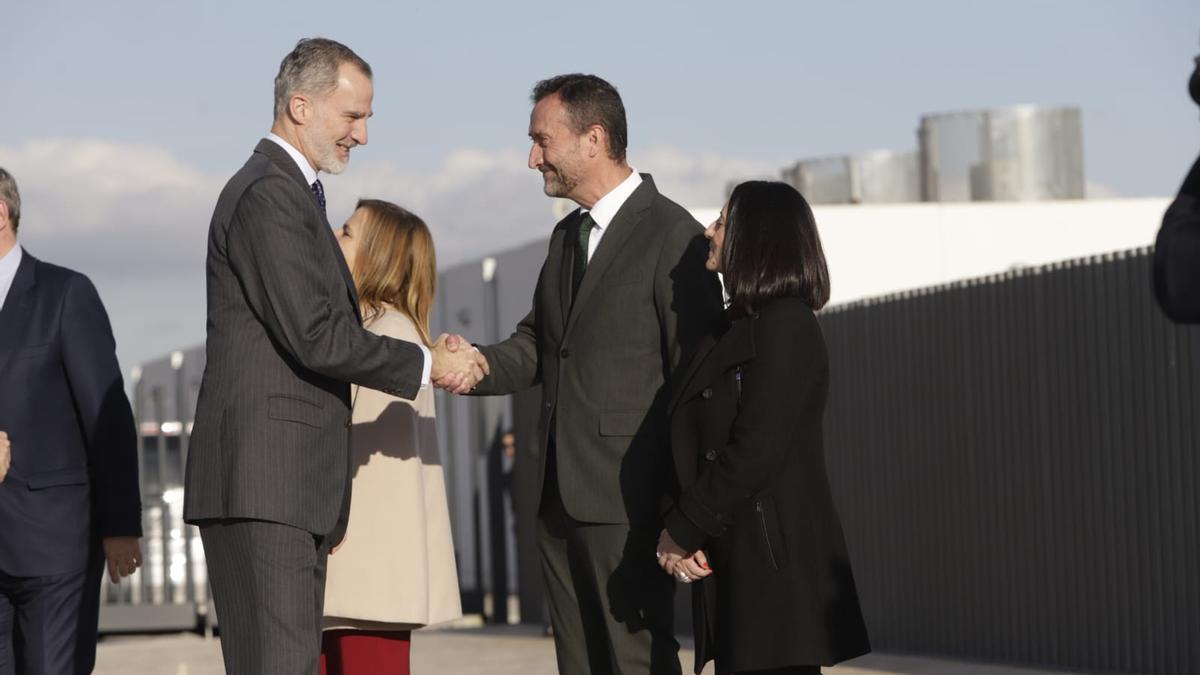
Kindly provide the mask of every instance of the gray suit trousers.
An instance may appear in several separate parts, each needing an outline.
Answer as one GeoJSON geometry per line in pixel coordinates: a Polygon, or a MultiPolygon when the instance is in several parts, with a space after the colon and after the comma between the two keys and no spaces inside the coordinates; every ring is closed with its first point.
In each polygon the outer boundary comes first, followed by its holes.
{"type": "Polygon", "coordinates": [[[226,672],[230,675],[318,675],[326,565],[330,541],[328,537],[320,537],[301,529],[272,522],[252,520],[221,520],[201,524],[200,529],[206,557],[210,584],[218,616],[221,645],[226,672]]]}
{"type": "Polygon", "coordinates": [[[679,675],[681,671],[678,657],[679,643],[674,637],[673,612],[675,581],[658,567],[655,556],[659,527],[585,523],[572,519],[563,506],[553,463],[545,481],[538,521],[537,536],[555,642],[558,671],[564,675],[679,675]]]}

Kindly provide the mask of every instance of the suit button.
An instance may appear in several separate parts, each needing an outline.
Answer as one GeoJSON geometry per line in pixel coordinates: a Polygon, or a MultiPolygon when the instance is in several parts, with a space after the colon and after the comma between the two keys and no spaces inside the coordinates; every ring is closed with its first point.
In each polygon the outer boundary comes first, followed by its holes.
{"type": "Polygon", "coordinates": [[[702,398],[707,399],[711,399],[713,395],[713,391],[711,387],[707,387],[702,390],[701,394],[702,398]]]}
{"type": "Polygon", "coordinates": [[[715,461],[717,454],[716,450],[711,448],[706,450],[704,454],[704,458],[708,461],[715,461]]]}
{"type": "Polygon", "coordinates": [[[544,401],[544,408],[548,410],[552,408],[552,404],[550,401],[546,401],[545,403],[544,401]]]}
{"type": "Polygon", "coordinates": [[[349,416],[345,419],[344,426],[349,429],[352,425],[352,418],[353,417],[349,416]]]}
{"type": "Polygon", "coordinates": [[[565,359],[569,357],[569,350],[565,347],[563,347],[560,351],[560,357],[564,359],[565,359]]]}

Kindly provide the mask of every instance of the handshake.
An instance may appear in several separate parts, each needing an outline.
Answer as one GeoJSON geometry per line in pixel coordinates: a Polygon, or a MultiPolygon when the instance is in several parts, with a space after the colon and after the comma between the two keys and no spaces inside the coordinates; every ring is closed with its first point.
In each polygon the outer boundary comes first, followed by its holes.
{"type": "Polygon", "coordinates": [[[437,339],[430,351],[432,357],[431,380],[434,385],[451,393],[462,394],[470,392],[486,375],[490,374],[490,368],[486,358],[464,338],[458,335],[442,334],[437,339]]]}

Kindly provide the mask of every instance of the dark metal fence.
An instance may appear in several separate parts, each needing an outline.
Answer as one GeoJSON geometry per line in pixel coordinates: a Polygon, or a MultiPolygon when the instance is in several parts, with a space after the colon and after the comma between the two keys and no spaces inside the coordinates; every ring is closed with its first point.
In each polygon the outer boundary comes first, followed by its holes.
{"type": "Polygon", "coordinates": [[[924,653],[1105,672],[1186,674],[1200,672],[1200,419],[1200,330],[1173,325],[1160,314],[1150,292],[1150,252],[1145,249],[1027,270],[836,307],[821,316],[830,351],[833,385],[827,420],[829,462],[873,644],[880,650],[924,653]]]}

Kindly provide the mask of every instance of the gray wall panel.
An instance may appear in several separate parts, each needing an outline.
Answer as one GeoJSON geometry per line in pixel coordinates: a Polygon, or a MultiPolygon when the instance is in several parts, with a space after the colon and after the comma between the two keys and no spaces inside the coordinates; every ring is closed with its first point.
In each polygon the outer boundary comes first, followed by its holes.
{"type": "Polygon", "coordinates": [[[1172,325],[1157,310],[1149,290],[1150,253],[1143,250],[1055,265],[831,308],[821,318],[830,347],[833,383],[827,423],[830,475],[838,498],[873,643],[880,650],[909,651],[1094,671],[1179,674],[1200,672],[1200,651],[1194,638],[1200,626],[1197,484],[1197,389],[1200,384],[1200,330],[1172,325]]]}

